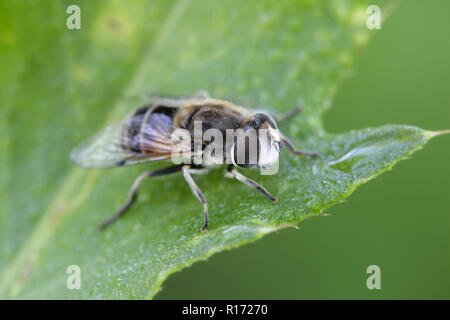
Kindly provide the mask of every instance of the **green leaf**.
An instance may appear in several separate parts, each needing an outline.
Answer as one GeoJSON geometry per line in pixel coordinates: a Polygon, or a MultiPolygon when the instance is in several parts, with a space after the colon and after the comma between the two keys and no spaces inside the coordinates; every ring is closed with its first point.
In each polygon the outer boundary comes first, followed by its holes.
{"type": "Polygon", "coordinates": [[[316,1],[258,1],[250,5],[242,1],[163,1],[78,1],[82,16],[81,30],[67,30],[66,23],[68,1],[7,1],[0,3],[0,123],[0,298],[152,298],[169,274],[222,250],[240,246],[286,226],[295,226],[307,217],[320,214],[352,193],[357,186],[368,181],[422,147],[435,133],[408,126],[387,126],[331,135],[324,131],[320,117],[330,104],[338,83],[350,70],[356,51],[367,42],[369,32],[365,26],[367,2],[363,1],[320,2],[316,1]],[[216,170],[202,176],[194,177],[207,198],[211,215],[210,232],[199,233],[203,217],[202,208],[179,175],[143,183],[137,203],[127,215],[104,232],[96,231],[97,225],[112,214],[125,201],[132,182],[139,173],[166,164],[150,164],[101,171],[78,168],[69,159],[70,150],[80,142],[144,102],[135,96],[143,93],[188,94],[202,89],[209,91],[212,96],[231,100],[248,107],[264,108],[274,112],[286,111],[301,102],[304,106],[303,114],[280,126],[301,150],[321,152],[319,159],[302,159],[282,152],[279,173],[273,176],[259,176],[257,171],[242,172],[258,181],[280,200],[275,205],[239,182],[223,178],[223,170],[216,170]],[[67,268],[70,264],[81,267],[81,290],[70,290],[66,288],[67,268]]]}

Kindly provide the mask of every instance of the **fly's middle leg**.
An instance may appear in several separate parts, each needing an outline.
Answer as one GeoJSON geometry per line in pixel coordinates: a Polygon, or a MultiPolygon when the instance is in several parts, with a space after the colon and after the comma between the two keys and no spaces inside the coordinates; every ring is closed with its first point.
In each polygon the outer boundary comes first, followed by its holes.
{"type": "Polygon", "coordinates": [[[201,191],[193,179],[189,171],[192,167],[189,165],[184,165],[182,168],[183,175],[186,181],[194,194],[199,200],[202,204],[203,205],[204,217],[204,223],[202,228],[201,229],[202,233],[208,230],[209,217],[208,213],[208,209],[206,200],[201,191]]]}

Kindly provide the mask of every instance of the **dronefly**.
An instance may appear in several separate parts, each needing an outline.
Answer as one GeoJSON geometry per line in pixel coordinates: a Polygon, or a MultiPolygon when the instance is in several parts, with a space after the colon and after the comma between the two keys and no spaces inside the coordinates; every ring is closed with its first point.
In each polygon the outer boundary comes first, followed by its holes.
{"type": "Polygon", "coordinates": [[[318,153],[306,153],[295,150],[291,142],[279,132],[276,122],[291,117],[300,111],[300,107],[280,116],[273,116],[266,112],[250,110],[226,101],[210,98],[207,93],[202,92],[191,98],[154,98],[152,103],[139,108],[127,119],[106,129],[81,145],[72,152],[71,157],[79,165],[89,168],[109,168],[154,161],[172,160],[172,166],[143,173],[133,182],[128,201],[113,215],[98,227],[102,230],[123,215],[135,202],[140,184],[144,179],[181,172],[194,194],[203,205],[204,217],[202,231],[208,231],[208,209],[206,200],[191,175],[227,164],[226,176],[233,177],[260,192],[273,202],[278,201],[266,189],[251,179],[238,172],[237,168],[246,168],[257,167],[265,169],[277,164],[281,148],[285,146],[295,155],[317,157],[318,153]]]}

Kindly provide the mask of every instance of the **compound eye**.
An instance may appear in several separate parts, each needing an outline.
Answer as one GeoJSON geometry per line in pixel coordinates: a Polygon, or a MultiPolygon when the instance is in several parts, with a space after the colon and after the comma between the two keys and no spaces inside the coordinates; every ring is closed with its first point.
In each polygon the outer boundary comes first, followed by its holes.
{"type": "Polygon", "coordinates": [[[278,128],[276,123],[273,117],[266,113],[262,112],[254,115],[254,119],[258,122],[257,126],[259,127],[261,124],[261,123],[265,122],[271,127],[275,129],[277,129],[278,128]]]}
{"type": "Polygon", "coordinates": [[[242,168],[248,168],[256,166],[258,163],[259,142],[255,133],[253,136],[250,134],[243,134],[238,137],[232,148],[232,155],[234,164],[242,168]]]}

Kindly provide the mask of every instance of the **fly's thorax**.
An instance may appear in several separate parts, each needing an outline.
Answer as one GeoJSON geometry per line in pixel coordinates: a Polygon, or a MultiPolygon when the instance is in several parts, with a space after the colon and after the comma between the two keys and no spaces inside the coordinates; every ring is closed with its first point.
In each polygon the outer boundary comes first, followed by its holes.
{"type": "Polygon", "coordinates": [[[191,137],[191,150],[190,159],[193,164],[205,167],[213,167],[224,164],[233,164],[237,166],[246,168],[253,167],[267,168],[278,162],[280,137],[275,120],[269,115],[262,112],[253,113],[235,106],[231,106],[221,103],[209,103],[186,106],[178,111],[174,118],[174,123],[184,130],[187,135],[191,137]]]}

